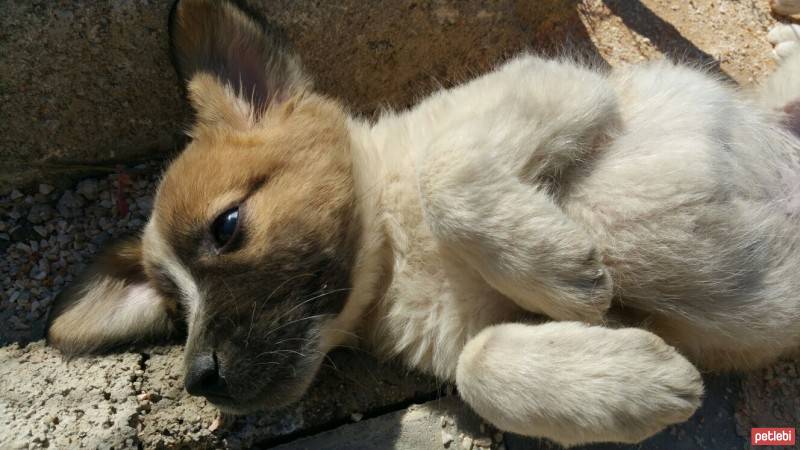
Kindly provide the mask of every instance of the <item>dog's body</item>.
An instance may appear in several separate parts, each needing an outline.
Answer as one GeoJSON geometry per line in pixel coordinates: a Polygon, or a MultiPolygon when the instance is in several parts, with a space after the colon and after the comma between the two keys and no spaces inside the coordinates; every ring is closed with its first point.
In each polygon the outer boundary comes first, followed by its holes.
{"type": "Polygon", "coordinates": [[[688,359],[700,366],[723,369],[756,367],[800,347],[800,233],[800,51],[789,56],[761,90],[750,96],[696,70],[663,62],[606,73],[571,62],[521,56],[473,82],[435,94],[408,112],[385,114],[375,123],[349,117],[335,102],[311,93],[295,58],[272,45],[265,28],[232,3],[183,0],[174,11],[173,48],[198,116],[189,148],[172,164],[159,188],[154,213],[142,237],[107,267],[98,267],[58,300],[49,325],[48,340],[68,352],[80,353],[147,336],[167,335],[184,317],[188,330],[186,387],[228,410],[240,411],[266,405],[289,402],[306,390],[325,352],[356,334],[374,352],[457,383],[461,396],[487,420],[504,430],[553,439],[563,444],[597,441],[635,442],[691,415],[699,404],[703,381],[688,359]],[[210,44],[203,33],[221,39],[225,45],[210,44]]]}
{"type": "Polygon", "coordinates": [[[481,395],[472,405],[491,421],[519,433],[530,433],[532,420],[524,411],[558,390],[557,405],[542,406],[542,414],[563,410],[572,421],[559,436],[545,429],[536,432],[569,444],[587,438],[576,434],[581,419],[601,423],[607,439],[618,440],[625,433],[642,438],[631,419],[614,431],[605,414],[586,407],[593,388],[559,379],[565,359],[578,372],[588,359],[604,368],[619,367],[626,389],[605,389],[603,402],[625,405],[684,401],[688,418],[702,390],[698,375],[663,347],[676,370],[669,382],[674,390],[658,400],[651,374],[664,370],[667,360],[643,361],[657,343],[647,334],[630,335],[628,330],[601,332],[571,322],[580,321],[642,327],[653,331],[697,363],[712,368],[750,368],[799,347],[800,278],[794,275],[800,264],[800,145],[773,116],[736,91],[698,71],[660,62],[603,75],[569,63],[522,56],[494,72],[453,90],[440,92],[409,112],[383,117],[376,125],[358,123],[361,149],[378,158],[366,172],[381,175],[370,188],[383,193],[377,204],[391,244],[393,279],[373,312],[371,340],[378,348],[445,379],[457,379],[461,395],[481,395]],[[529,310],[563,321],[543,325],[485,327],[519,319],[529,310]],[[569,337],[611,349],[636,348],[623,356],[595,349],[587,354],[575,350],[569,337]],[[485,388],[486,376],[494,370],[502,380],[495,391],[485,388]],[[601,266],[592,253],[600,255],[614,285],[596,277],[601,266]],[[537,380],[533,367],[556,379],[544,384],[537,380]],[[490,406],[474,404],[489,400],[506,411],[493,413],[490,406]],[[634,384],[627,375],[641,367],[643,373],[634,384]],[[571,283],[544,296],[541,288],[571,283]],[[472,379],[486,392],[469,392],[472,379]],[[498,345],[493,351],[476,349],[480,345],[498,345]]]}

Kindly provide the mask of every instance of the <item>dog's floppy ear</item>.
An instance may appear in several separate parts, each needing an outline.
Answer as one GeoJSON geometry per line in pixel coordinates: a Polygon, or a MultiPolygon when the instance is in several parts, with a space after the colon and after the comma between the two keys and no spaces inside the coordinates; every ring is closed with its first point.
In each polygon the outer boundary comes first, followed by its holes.
{"type": "Polygon", "coordinates": [[[70,355],[75,355],[103,351],[122,344],[167,338],[177,329],[171,317],[175,317],[173,303],[162,297],[147,280],[142,265],[141,239],[124,241],[107,249],[71,286],[58,295],[50,312],[47,325],[47,343],[70,355]]]}
{"type": "Polygon", "coordinates": [[[179,75],[187,84],[187,91],[190,101],[197,112],[199,124],[211,125],[221,123],[241,129],[253,126],[270,106],[286,99],[308,87],[311,83],[303,73],[299,59],[287,50],[285,40],[277,31],[239,2],[224,0],[178,0],[174,5],[170,17],[170,43],[174,65],[179,75]]]}

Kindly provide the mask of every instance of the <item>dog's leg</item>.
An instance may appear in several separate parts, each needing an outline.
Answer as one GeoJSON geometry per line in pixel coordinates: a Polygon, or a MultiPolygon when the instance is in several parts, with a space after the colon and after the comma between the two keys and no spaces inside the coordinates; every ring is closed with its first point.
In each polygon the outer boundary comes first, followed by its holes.
{"type": "Polygon", "coordinates": [[[481,416],[502,430],[529,436],[545,437],[567,446],[591,442],[639,442],[669,425],[687,420],[700,405],[703,392],[702,378],[693,365],[654,334],[640,329],[612,329],[571,322],[551,322],[540,325],[506,324],[489,327],[468,342],[459,359],[456,377],[459,394],[481,416]]]}
{"type": "MultiPolygon", "coordinates": [[[[511,178],[463,190],[461,198],[453,198],[445,203],[439,203],[446,211],[429,203],[426,211],[437,216],[428,220],[440,241],[478,271],[488,283],[521,306],[535,312],[542,312],[557,320],[581,320],[595,322],[600,320],[609,306],[612,295],[612,282],[589,235],[576,223],[566,216],[548,195],[511,178]]],[[[450,195],[442,189],[428,198],[440,202],[450,195]]]]}
{"type": "Polygon", "coordinates": [[[780,62],[785,59],[800,51],[800,25],[794,24],[787,24],[781,23],[772,28],[769,32],[767,37],[770,43],[774,46],[773,51],[773,57],[780,62]]]}
{"type": "Polygon", "coordinates": [[[774,12],[778,14],[785,15],[793,15],[800,14],[800,0],[770,0],[770,4],[774,12]]]}
{"type": "Polygon", "coordinates": [[[489,284],[524,308],[545,314],[557,320],[600,321],[609,305],[612,295],[612,282],[594,242],[583,226],[567,216],[558,203],[556,191],[563,175],[589,156],[596,145],[614,125],[617,118],[615,95],[602,75],[574,65],[523,57],[493,74],[483,86],[481,78],[447,96],[452,105],[466,104],[467,115],[451,122],[430,144],[419,166],[419,186],[426,219],[438,241],[478,271],[489,284]],[[467,103],[469,98],[493,99],[472,107],[467,103]],[[501,86],[500,92],[486,91],[492,86],[501,86]]]}
{"type": "Polygon", "coordinates": [[[774,46],[774,54],[779,63],[778,69],[760,86],[758,94],[760,102],[771,109],[776,110],[785,114],[783,122],[786,127],[796,135],[800,137],[800,25],[792,24],[779,24],[770,31],[768,38],[774,46]]]}

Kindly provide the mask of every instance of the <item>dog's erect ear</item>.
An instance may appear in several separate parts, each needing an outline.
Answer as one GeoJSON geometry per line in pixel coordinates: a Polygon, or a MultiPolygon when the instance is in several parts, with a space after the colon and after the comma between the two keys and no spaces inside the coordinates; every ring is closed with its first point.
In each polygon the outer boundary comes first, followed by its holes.
{"type": "Polygon", "coordinates": [[[310,81],[303,73],[299,59],[286,48],[285,40],[278,32],[239,2],[224,0],[178,0],[173,7],[170,18],[170,39],[173,61],[180,76],[187,84],[187,92],[200,122],[208,125],[221,122],[237,128],[244,128],[254,125],[270,105],[277,103],[310,86],[310,81]]]}
{"type": "Polygon", "coordinates": [[[107,350],[122,344],[163,339],[177,331],[172,318],[176,317],[174,304],[161,296],[147,281],[141,262],[142,253],[140,239],[123,242],[108,249],[75,281],[55,299],[47,324],[47,343],[70,355],[83,354],[107,350]]]}

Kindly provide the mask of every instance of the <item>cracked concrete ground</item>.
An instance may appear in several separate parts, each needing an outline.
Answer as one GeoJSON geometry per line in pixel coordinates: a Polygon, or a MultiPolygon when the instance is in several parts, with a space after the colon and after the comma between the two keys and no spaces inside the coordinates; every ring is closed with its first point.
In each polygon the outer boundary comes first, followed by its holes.
{"type": "MultiPolygon", "coordinates": [[[[287,449],[312,448],[482,448],[533,449],[554,448],[547,442],[500,434],[478,420],[456,398],[436,398],[449,392],[435,381],[374,360],[356,351],[338,351],[304,401],[285,410],[217,421],[214,409],[201,399],[187,396],[182,387],[180,346],[138,348],[107,355],[67,361],[41,342],[44,321],[50,302],[107,240],[138,231],[148,216],[159,162],[131,167],[93,167],[112,174],[74,183],[64,178],[0,191],[0,440],[0,448],[226,448],[283,446],[287,449]]],[[[575,12],[595,53],[613,66],[671,54],[710,64],[712,69],[742,84],[752,84],[774,68],[765,34],[777,19],[769,14],[766,0],[693,0],[685,2],[662,0],[586,0],[578,2],[575,12]]],[[[595,445],[585,449],[643,449],[748,448],[750,427],[800,425],[800,365],[795,358],[749,374],[706,376],[708,391],[704,406],[690,422],[670,428],[640,446],[595,445]]],[[[468,10],[453,2],[440,2],[438,13],[449,27],[468,26],[468,10]]],[[[324,72],[322,87],[333,90],[344,81],[324,72]]],[[[504,53],[499,51],[481,56],[483,63],[504,53]]],[[[403,36],[393,34],[387,46],[398,45],[403,36]]],[[[458,70],[441,72],[450,80],[458,70]]],[[[410,99],[401,95],[395,101],[400,104],[410,99]]],[[[391,57],[380,62],[388,65],[391,74],[391,57]]],[[[301,27],[289,31],[301,36],[301,27]]]]}
{"type": "Polygon", "coordinates": [[[365,355],[348,351],[336,352],[316,383],[302,401],[283,410],[228,419],[219,426],[215,408],[202,399],[188,396],[183,388],[181,346],[150,347],[140,352],[127,352],[65,361],[58,352],[39,341],[23,346],[12,344],[0,349],[0,448],[189,448],[237,448],[274,445],[289,440],[294,436],[406,407],[411,402],[423,402],[434,397],[438,387],[431,379],[380,366],[365,355]]]}
{"type": "Polygon", "coordinates": [[[138,421],[137,383],[141,383],[141,356],[129,353],[81,359],[66,364],[56,351],[38,342],[23,348],[15,344],[0,348],[0,390],[3,394],[0,403],[0,421],[3,430],[0,434],[0,448],[24,448],[35,447],[71,448],[81,445],[91,448],[132,448],[138,443],[136,426],[138,421]]]}

